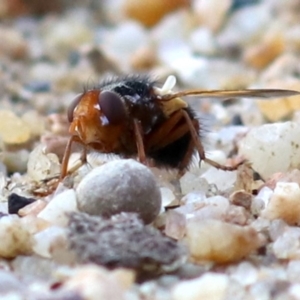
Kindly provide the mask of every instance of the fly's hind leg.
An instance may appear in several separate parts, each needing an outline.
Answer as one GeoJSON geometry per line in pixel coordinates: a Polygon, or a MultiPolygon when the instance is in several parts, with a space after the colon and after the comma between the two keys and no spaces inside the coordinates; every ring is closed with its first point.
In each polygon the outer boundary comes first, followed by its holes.
{"type": "Polygon", "coordinates": [[[199,154],[200,160],[205,162],[210,165],[218,169],[220,169],[226,171],[233,171],[237,169],[238,167],[244,163],[244,161],[242,161],[232,166],[226,166],[218,163],[206,157],[204,149],[202,144],[199,138],[199,136],[197,132],[198,129],[195,122],[193,122],[188,114],[185,110],[181,110],[182,114],[186,121],[187,126],[188,126],[194,144],[199,154]]]}

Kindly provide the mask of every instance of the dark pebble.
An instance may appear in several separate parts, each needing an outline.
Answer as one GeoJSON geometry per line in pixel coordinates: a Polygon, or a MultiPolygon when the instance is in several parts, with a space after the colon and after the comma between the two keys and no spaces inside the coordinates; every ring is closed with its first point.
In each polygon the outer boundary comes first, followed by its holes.
{"type": "Polygon", "coordinates": [[[13,193],[8,196],[8,210],[9,214],[17,214],[20,209],[36,201],[35,199],[31,198],[24,197],[14,193],[13,193]]]}

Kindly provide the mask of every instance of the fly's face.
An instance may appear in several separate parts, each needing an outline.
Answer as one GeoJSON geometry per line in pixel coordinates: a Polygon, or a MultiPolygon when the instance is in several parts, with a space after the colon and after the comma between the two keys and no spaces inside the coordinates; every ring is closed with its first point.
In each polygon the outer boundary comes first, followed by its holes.
{"type": "Polygon", "coordinates": [[[114,140],[118,139],[127,117],[125,104],[122,98],[115,92],[103,90],[91,90],[77,96],[73,101],[68,110],[68,119],[71,124],[69,130],[71,135],[77,136],[82,143],[87,145],[92,143],[99,144],[103,144],[103,149],[106,144],[110,149],[109,144],[114,142],[114,140]]]}

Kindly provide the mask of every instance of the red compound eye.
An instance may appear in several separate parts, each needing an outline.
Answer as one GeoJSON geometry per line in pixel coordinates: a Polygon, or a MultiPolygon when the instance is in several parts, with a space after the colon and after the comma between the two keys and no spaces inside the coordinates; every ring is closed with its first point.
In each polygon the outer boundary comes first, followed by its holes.
{"type": "Polygon", "coordinates": [[[105,116],[111,124],[117,124],[123,122],[126,118],[126,112],[125,105],[123,100],[117,93],[109,91],[101,91],[99,95],[99,100],[98,100],[100,107],[101,110],[105,116]]]}

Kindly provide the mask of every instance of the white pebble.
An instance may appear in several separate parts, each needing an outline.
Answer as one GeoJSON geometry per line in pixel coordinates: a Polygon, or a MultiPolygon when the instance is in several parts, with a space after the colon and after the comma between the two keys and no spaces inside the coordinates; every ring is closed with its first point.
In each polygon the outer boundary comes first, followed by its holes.
{"type": "Polygon", "coordinates": [[[212,32],[207,28],[203,27],[199,27],[193,32],[192,33],[190,39],[191,45],[194,50],[199,53],[207,55],[211,55],[216,53],[216,43],[213,36],[212,32]]]}
{"type": "Polygon", "coordinates": [[[243,9],[239,9],[233,14],[220,34],[217,40],[221,47],[226,47],[229,45],[243,45],[248,43],[254,40],[258,35],[262,33],[266,26],[268,26],[272,17],[267,5],[263,3],[260,5],[251,5],[247,6],[243,9]]]}
{"type": "Polygon", "coordinates": [[[240,284],[244,286],[248,286],[256,282],[258,278],[258,270],[249,262],[246,261],[239,264],[234,272],[231,276],[231,278],[240,283],[240,284]]]}
{"type": "Polygon", "coordinates": [[[298,184],[293,182],[278,182],[268,204],[261,214],[264,217],[272,220],[277,219],[281,219],[291,225],[295,225],[300,223],[300,189],[298,184]]]}
{"type": "Polygon", "coordinates": [[[169,188],[163,187],[161,188],[160,189],[162,201],[162,208],[167,206],[171,204],[176,198],[173,192],[169,188]]]}
{"type": "Polygon", "coordinates": [[[290,299],[299,299],[300,291],[300,284],[298,283],[296,284],[294,284],[288,288],[288,296],[289,294],[292,298],[290,299]]]}
{"type": "Polygon", "coordinates": [[[122,25],[115,28],[106,32],[103,37],[103,40],[101,44],[103,49],[108,56],[113,58],[117,61],[119,61],[121,66],[124,66],[125,70],[127,68],[126,63],[130,61],[131,55],[139,49],[147,45],[147,37],[145,29],[138,23],[131,21],[123,22],[122,25]],[[122,49],[122,51],[119,50],[122,49]]]}
{"type": "Polygon", "coordinates": [[[205,194],[208,192],[209,186],[209,185],[205,178],[202,178],[199,176],[190,172],[186,172],[180,179],[181,194],[185,195],[192,192],[200,192],[205,194]]]}
{"type": "Polygon", "coordinates": [[[195,210],[194,215],[198,220],[211,219],[219,219],[219,220],[223,219],[227,212],[229,208],[229,204],[230,204],[228,199],[222,196],[216,196],[205,199],[203,202],[203,206],[198,208],[197,207],[197,203],[195,203],[195,210]]]}
{"type": "Polygon", "coordinates": [[[182,239],[185,235],[186,231],[186,215],[185,215],[179,211],[173,210],[169,210],[166,215],[165,234],[170,237],[174,239],[178,240],[182,239]]]}
{"type": "Polygon", "coordinates": [[[118,299],[122,300],[126,298],[125,293],[134,282],[134,272],[131,270],[124,270],[120,269],[115,271],[109,271],[103,268],[99,267],[95,265],[85,265],[72,270],[71,269],[72,276],[65,281],[64,286],[67,290],[73,291],[77,291],[84,299],[91,300],[107,299],[108,300],[118,299]]]}
{"type": "MultiPolygon", "coordinates": [[[[1,300],[4,299],[3,295],[11,294],[13,292],[22,292],[24,293],[25,284],[24,284],[18,279],[16,275],[11,272],[8,272],[4,270],[0,270],[0,283],[1,281],[0,290],[1,300]]],[[[15,298],[16,299],[22,299],[20,298],[15,298]]],[[[13,298],[11,298],[11,299],[15,299],[13,298]]]]}
{"type": "Polygon", "coordinates": [[[217,169],[212,167],[207,170],[201,177],[201,178],[205,179],[208,183],[209,184],[214,184],[219,189],[217,190],[223,191],[227,190],[233,187],[236,181],[237,175],[236,171],[232,171],[230,172],[217,169]]]}
{"type": "Polygon", "coordinates": [[[57,244],[59,245],[61,240],[65,240],[66,236],[67,236],[66,229],[61,227],[56,226],[52,226],[34,235],[34,240],[33,251],[37,254],[41,256],[41,257],[50,258],[52,257],[52,253],[55,249],[57,244]]]}
{"type": "Polygon", "coordinates": [[[194,203],[201,202],[205,200],[206,198],[206,196],[204,192],[202,191],[198,191],[200,192],[191,192],[185,195],[180,201],[181,204],[184,205],[194,203]]]}
{"type": "Polygon", "coordinates": [[[300,260],[293,260],[289,262],[287,266],[287,275],[289,280],[293,282],[299,282],[300,274],[300,260]]]}
{"type": "Polygon", "coordinates": [[[263,178],[267,178],[277,172],[283,172],[300,167],[300,134],[299,136],[300,129],[300,125],[294,122],[286,122],[282,123],[266,124],[249,131],[245,138],[240,141],[239,153],[251,162],[253,169],[257,171],[263,178]]]}
{"type": "Polygon", "coordinates": [[[274,242],[273,247],[273,251],[275,255],[278,259],[300,259],[300,228],[292,227],[288,227],[282,235],[278,237],[278,239],[274,242]]]}
{"type": "Polygon", "coordinates": [[[268,187],[263,187],[259,192],[255,198],[262,200],[262,201],[265,207],[266,206],[267,206],[269,202],[270,198],[274,192],[273,190],[268,187]]]}
{"type": "Polygon", "coordinates": [[[198,278],[191,280],[187,281],[183,281],[177,284],[174,288],[172,292],[172,300],[197,300],[201,299],[212,300],[223,300],[226,294],[226,291],[229,285],[229,279],[227,275],[208,272],[204,275],[198,278]]]}
{"type": "Polygon", "coordinates": [[[38,214],[38,218],[44,219],[52,224],[59,226],[66,226],[68,222],[68,218],[67,213],[77,211],[77,205],[75,191],[71,189],[70,189],[61,193],[54,197],[42,211],[38,214]]]}

